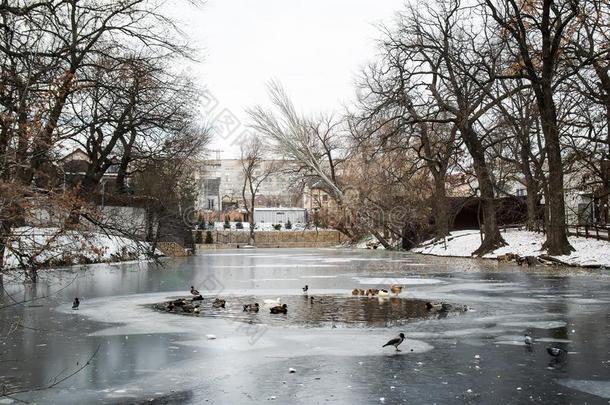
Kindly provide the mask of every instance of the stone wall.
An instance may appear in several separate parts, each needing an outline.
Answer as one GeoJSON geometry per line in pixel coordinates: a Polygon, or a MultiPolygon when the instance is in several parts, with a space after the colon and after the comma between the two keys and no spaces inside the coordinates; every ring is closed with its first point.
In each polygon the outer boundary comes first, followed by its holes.
{"type": "MultiPolygon", "coordinates": [[[[270,247],[333,247],[346,241],[347,237],[335,230],[312,230],[310,231],[259,231],[255,233],[256,246],[261,248],[270,247]]],[[[206,231],[194,231],[194,238],[197,243],[197,250],[221,248],[237,248],[237,245],[243,246],[249,244],[249,231],[226,231],[211,231],[214,240],[214,244],[207,245],[199,242],[205,241],[206,231]]]]}
{"type": "Polygon", "coordinates": [[[161,252],[167,256],[176,257],[183,257],[189,255],[189,250],[186,249],[179,244],[175,242],[158,242],[157,247],[161,252]]]}

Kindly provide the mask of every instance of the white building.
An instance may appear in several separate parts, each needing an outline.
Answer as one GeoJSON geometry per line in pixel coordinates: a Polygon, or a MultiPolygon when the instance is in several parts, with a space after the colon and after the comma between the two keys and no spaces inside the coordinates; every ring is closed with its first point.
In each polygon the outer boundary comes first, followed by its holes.
{"type": "Polygon", "coordinates": [[[254,213],[254,222],[258,224],[263,223],[279,224],[280,223],[284,224],[289,221],[293,224],[300,223],[306,223],[307,221],[306,211],[304,208],[286,207],[277,207],[275,208],[255,208],[254,213]]]}
{"type": "MultiPolygon", "coordinates": [[[[244,182],[244,175],[240,159],[220,159],[217,155],[216,158],[203,161],[199,164],[198,171],[195,175],[199,188],[196,209],[212,211],[228,211],[243,207],[242,189],[244,182]]],[[[279,170],[268,177],[260,186],[256,198],[256,206],[263,207],[302,207],[302,191],[291,175],[284,170],[279,170]]],[[[272,165],[287,167],[291,164],[285,161],[270,160],[263,162],[263,166],[272,165]]],[[[264,168],[255,171],[255,175],[259,174],[264,168]]]]}

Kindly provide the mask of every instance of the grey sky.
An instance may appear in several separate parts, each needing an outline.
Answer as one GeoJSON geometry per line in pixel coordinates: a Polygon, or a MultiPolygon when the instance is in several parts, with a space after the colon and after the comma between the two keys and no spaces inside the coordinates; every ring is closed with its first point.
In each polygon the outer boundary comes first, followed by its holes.
{"type": "MultiPolygon", "coordinates": [[[[343,103],[348,105],[354,94],[354,78],[361,67],[375,55],[374,39],[379,36],[375,24],[392,19],[394,12],[402,8],[403,0],[208,0],[202,7],[182,6],[178,14],[185,31],[198,46],[203,49],[204,61],[192,69],[219,101],[218,112],[226,107],[245,125],[248,121],[244,110],[250,106],[267,102],[265,83],[273,77],[283,83],[297,106],[305,112],[340,110],[343,103]]],[[[214,145],[231,154],[230,140],[215,139],[214,145]]]]}

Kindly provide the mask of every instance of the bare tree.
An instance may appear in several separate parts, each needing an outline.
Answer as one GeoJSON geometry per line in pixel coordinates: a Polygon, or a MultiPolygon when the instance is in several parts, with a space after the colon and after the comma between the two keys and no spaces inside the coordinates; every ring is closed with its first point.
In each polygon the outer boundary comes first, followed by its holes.
{"type": "MultiPolygon", "coordinates": [[[[481,245],[473,254],[482,255],[505,244],[498,227],[496,216],[495,188],[486,153],[488,147],[487,138],[490,132],[487,125],[489,112],[500,99],[490,99],[489,95],[494,86],[498,68],[498,50],[486,43],[476,16],[471,8],[461,6],[458,1],[447,1],[432,5],[425,5],[417,9],[410,7],[399,17],[396,29],[387,33],[384,44],[387,49],[397,49],[396,54],[401,54],[410,87],[406,89],[411,95],[411,101],[417,97],[418,103],[427,114],[420,119],[411,119],[413,123],[421,122],[452,123],[469,153],[478,184],[483,207],[483,240],[481,245]]],[[[510,93],[502,96],[509,97],[510,93]]]]}
{"type": "Polygon", "coordinates": [[[251,127],[264,137],[275,151],[282,156],[299,164],[303,175],[320,179],[330,192],[331,196],[338,204],[340,213],[337,228],[343,232],[349,235],[349,231],[345,225],[343,212],[344,202],[344,194],[339,177],[339,168],[342,161],[342,143],[338,128],[339,122],[335,121],[330,117],[324,117],[312,118],[303,116],[297,112],[292,102],[282,87],[278,82],[273,81],[268,84],[268,92],[275,110],[269,110],[259,106],[249,109],[248,112],[252,121],[251,127]]]}
{"type": "Polygon", "coordinates": [[[259,137],[253,136],[240,146],[241,154],[241,164],[244,181],[242,187],[242,197],[245,209],[248,216],[250,240],[250,246],[255,244],[255,229],[254,215],[256,200],[261,184],[267,180],[276,170],[275,165],[265,160],[266,151],[265,146],[259,137]]]}
{"type": "Polygon", "coordinates": [[[541,121],[548,161],[548,192],[546,196],[549,212],[549,217],[545,247],[551,255],[567,254],[574,250],[568,241],[566,228],[563,174],[559,126],[555,97],[557,86],[575,73],[575,68],[566,63],[569,53],[565,52],[564,46],[578,30],[579,1],[556,2],[551,0],[546,0],[524,4],[516,0],[501,1],[485,0],[486,9],[490,16],[498,25],[500,36],[504,41],[512,68],[507,76],[517,79],[521,78],[529,81],[534,93],[541,121]]]}

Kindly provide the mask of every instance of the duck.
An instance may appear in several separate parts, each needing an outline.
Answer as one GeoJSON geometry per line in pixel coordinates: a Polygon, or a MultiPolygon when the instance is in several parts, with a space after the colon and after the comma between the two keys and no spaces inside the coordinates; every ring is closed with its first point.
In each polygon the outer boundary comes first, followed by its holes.
{"type": "Polygon", "coordinates": [[[213,303],[212,306],[215,308],[225,308],[226,302],[224,299],[216,298],[213,303]]]}
{"type": "Polygon", "coordinates": [[[80,301],[78,297],[76,297],[73,302],[72,308],[73,310],[77,310],[80,304],[80,301]]]}
{"type": "Polygon", "coordinates": [[[442,307],[442,303],[434,302],[426,302],[426,306],[427,310],[440,310],[442,307]]]}
{"type": "Polygon", "coordinates": [[[531,348],[533,344],[533,339],[530,335],[526,333],[524,336],[524,342],[526,346],[531,348]]]}
{"type": "Polygon", "coordinates": [[[546,349],[548,354],[553,357],[556,358],[562,358],[567,355],[567,352],[563,349],[556,347],[547,347],[546,349]]]}
{"type": "Polygon", "coordinates": [[[191,294],[195,296],[199,296],[200,294],[200,293],[196,288],[195,290],[194,286],[191,286],[190,291],[191,294]]]}
{"type": "Polygon", "coordinates": [[[273,305],[279,305],[281,300],[280,298],[276,298],[275,300],[271,299],[266,299],[264,300],[264,304],[273,305]]]}
{"type": "Polygon", "coordinates": [[[384,289],[380,289],[382,290],[379,290],[377,294],[379,298],[380,297],[388,297],[390,295],[388,291],[384,289]]]}
{"type": "Polygon", "coordinates": [[[390,346],[394,346],[395,347],[396,351],[400,351],[398,348],[399,345],[404,341],[405,337],[404,333],[400,332],[398,336],[390,340],[384,345],[382,347],[390,346]]]}
{"type": "Polygon", "coordinates": [[[171,302],[176,306],[182,307],[183,306],[187,304],[187,301],[184,299],[177,299],[171,302]]]}
{"type": "Polygon", "coordinates": [[[203,301],[204,297],[203,299],[202,295],[199,295],[194,297],[193,296],[192,301],[203,301]]]}
{"type": "Polygon", "coordinates": [[[175,308],[175,306],[173,302],[171,301],[167,303],[165,309],[169,312],[173,311],[175,308]]]}
{"type": "Polygon", "coordinates": [[[286,314],[287,312],[287,305],[285,304],[281,305],[278,305],[274,307],[270,308],[270,313],[273,314],[286,314]]]}
{"type": "Polygon", "coordinates": [[[243,306],[243,311],[246,312],[258,312],[259,310],[259,304],[257,303],[253,303],[255,304],[247,304],[243,306]]]}
{"type": "Polygon", "coordinates": [[[191,304],[186,304],[182,306],[182,308],[183,312],[188,313],[194,313],[196,309],[198,314],[199,308],[198,310],[199,306],[197,305],[195,306],[191,304]]]}
{"type": "Polygon", "coordinates": [[[355,288],[352,291],[352,295],[354,296],[359,295],[359,289],[355,288]]]}
{"type": "Polygon", "coordinates": [[[398,284],[392,284],[390,287],[390,291],[397,296],[402,292],[403,286],[398,284]]]}
{"type": "Polygon", "coordinates": [[[306,294],[307,294],[309,288],[308,285],[305,285],[302,289],[303,293],[306,294]]]}

